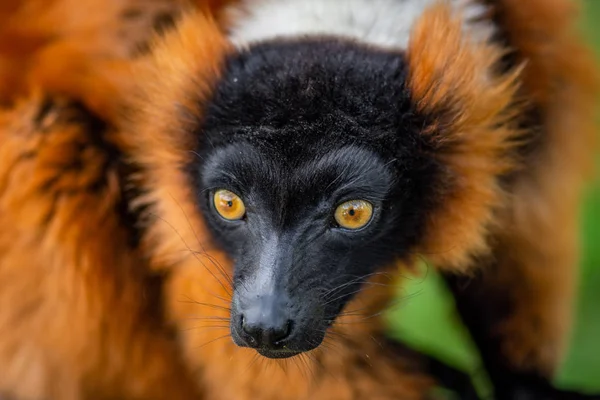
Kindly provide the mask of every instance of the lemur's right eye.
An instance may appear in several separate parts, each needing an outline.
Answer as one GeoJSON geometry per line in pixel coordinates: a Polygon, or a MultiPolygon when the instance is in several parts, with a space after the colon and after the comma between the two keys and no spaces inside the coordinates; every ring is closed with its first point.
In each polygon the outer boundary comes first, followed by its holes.
{"type": "Polygon", "coordinates": [[[229,190],[221,189],[215,192],[213,199],[215,209],[220,216],[227,220],[234,221],[242,219],[245,215],[246,211],[244,203],[240,197],[229,190]]]}

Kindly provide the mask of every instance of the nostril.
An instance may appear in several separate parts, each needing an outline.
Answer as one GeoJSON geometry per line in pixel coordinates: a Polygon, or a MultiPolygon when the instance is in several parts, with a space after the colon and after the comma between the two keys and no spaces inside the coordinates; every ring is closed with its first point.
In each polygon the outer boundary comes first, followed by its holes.
{"type": "Polygon", "coordinates": [[[262,332],[262,341],[263,345],[270,347],[280,347],[284,344],[283,342],[291,335],[292,329],[292,320],[288,320],[284,323],[272,326],[262,332]]]}
{"type": "Polygon", "coordinates": [[[240,323],[241,329],[246,335],[244,335],[249,345],[254,346],[259,345],[255,336],[257,333],[256,327],[251,325],[247,325],[244,315],[241,315],[240,319],[240,323]]]}
{"type": "Polygon", "coordinates": [[[292,332],[293,322],[290,320],[288,320],[284,327],[280,330],[279,331],[275,331],[273,337],[273,343],[278,344],[285,339],[290,336],[291,332],[292,332]]]}

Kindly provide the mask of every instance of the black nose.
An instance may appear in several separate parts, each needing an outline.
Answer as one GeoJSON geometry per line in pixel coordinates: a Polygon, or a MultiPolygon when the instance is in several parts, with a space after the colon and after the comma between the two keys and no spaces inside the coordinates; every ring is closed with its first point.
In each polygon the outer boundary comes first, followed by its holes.
{"type": "Polygon", "coordinates": [[[241,332],[244,339],[250,347],[268,349],[281,349],[285,344],[285,340],[292,334],[293,324],[286,306],[286,300],[278,296],[270,295],[256,298],[246,304],[240,317],[241,332]]]}

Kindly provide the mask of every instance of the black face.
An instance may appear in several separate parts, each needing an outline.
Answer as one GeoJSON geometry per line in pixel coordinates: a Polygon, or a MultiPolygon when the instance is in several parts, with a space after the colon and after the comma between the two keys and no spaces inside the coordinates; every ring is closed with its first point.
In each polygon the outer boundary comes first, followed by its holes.
{"type": "Polygon", "coordinates": [[[439,168],[427,155],[430,149],[419,134],[425,120],[414,112],[405,84],[406,69],[403,54],[391,54],[343,42],[322,40],[310,42],[262,44],[229,59],[223,79],[217,88],[199,133],[201,140],[198,161],[193,167],[203,214],[214,236],[235,262],[231,325],[232,338],[238,345],[256,348],[260,354],[273,358],[287,357],[313,349],[321,343],[328,327],[360,287],[363,278],[390,264],[394,259],[406,256],[421,234],[425,214],[432,203],[433,183],[439,168]]]}

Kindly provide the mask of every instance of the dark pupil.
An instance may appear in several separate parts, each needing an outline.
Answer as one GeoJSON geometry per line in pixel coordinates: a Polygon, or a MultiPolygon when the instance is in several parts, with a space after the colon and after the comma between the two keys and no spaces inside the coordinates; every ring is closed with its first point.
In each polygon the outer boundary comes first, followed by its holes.
{"type": "Polygon", "coordinates": [[[350,216],[354,216],[355,215],[355,211],[354,209],[350,209],[348,213],[349,213],[350,216]]]}
{"type": "Polygon", "coordinates": [[[228,207],[232,207],[233,205],[233,203],[230,199],[227,203],[228,207]]]}

